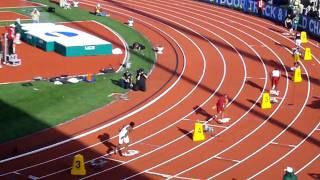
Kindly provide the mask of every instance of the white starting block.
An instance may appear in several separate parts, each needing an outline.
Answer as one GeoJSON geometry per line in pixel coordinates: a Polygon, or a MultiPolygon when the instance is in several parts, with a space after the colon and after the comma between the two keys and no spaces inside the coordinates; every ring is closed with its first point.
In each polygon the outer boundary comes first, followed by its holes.
{"type": "Polygon", "coordinates": [[[30,176],[29,174],[28,179],[33,180],[37,180],[41,178],[31,175],[30,176]]]}
{"type": "Polygon", "coordinates": [[[279,95],[280,91],[274,90],[270,90],[270,95],[280,96],[279,95]]]}
{"type": "Polygon", "coordinates": [[[210,126],[206,123],[203,124],[204,130],[204,132],[207,132],[213,134],[214,132],[214,130],[212,126],[210,126]]]}
{"type": "Polygon", "coordinates": [[[157,46],[155,49],[158,54],[163,54],[164,47],[162,46],[157,46]]]}
{"type": "Polygon", "coordinates": [[[232,119],[230,118],[224,118],[216,120],[220,123],[226,123],[230,121],[232,119]]]}
{"type": "Polygon", "coordinates": [[[7,65],[13,66],[17,66],[21,65],[21,59],[18,59],[17,54],[10,54],[12,55],[7,55],[6,58],[7,65]]]}
{"type": "Polygon", "coordinates": [[[277,97],[270,97],[270,102],[273,103],[278,103],[277,97]]]}
{"type": "Polygon", "coordinates": [[[128,25],[129,27],[133,27],[134,22],[133,19],[130,18],[128,21],[128,25]]]}
{"type": "Polygon", "coordinates": [[[126,157],[135,155],[139,153],[139,151],[137,150],[128,150],[127,152],[129,153],[122,153],[122,156],[126,156],[126,157]]]}
{"type": "Polygon", "coordinates": [[[104,159],[95,159],[97,160],[92,160],[90,163],[91,167],[98,168],[102,168],[108,161],[104,159]]]}
{"type": "Polygon", "coordinates": [[[73,7],[79,7],[79,2],[77,1],[73,1],[73,7]]]}

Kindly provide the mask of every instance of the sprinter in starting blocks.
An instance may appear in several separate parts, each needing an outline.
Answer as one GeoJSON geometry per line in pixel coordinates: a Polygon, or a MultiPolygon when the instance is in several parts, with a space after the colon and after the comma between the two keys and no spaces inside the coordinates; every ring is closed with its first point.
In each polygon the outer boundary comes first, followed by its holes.
{"type": "Polygon", "coordinates": [[[217,113],[218,114],[214,116],[217,118],[217,122],[220,123],[224,123],[229,122],[230,118],[224,118],[224,112],[227,105],[229,101],[228,99],[228,95],[226,94],[222,95],[224,96],[219,97],[218,102],[217,100],[216,106],[213,106],[212,109],[216,109],[217,113]]]}

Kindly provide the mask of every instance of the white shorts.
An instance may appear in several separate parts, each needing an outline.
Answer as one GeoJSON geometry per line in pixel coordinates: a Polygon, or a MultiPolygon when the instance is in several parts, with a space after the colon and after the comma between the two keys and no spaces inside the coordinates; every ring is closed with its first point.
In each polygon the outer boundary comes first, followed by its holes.
{"type": "Polygon", "coordinates": [[[121,144],[121,145],[125,143],[126,144],[130,143],[129,142],[129,136],[120,137],[119,135],[119,144],[121,144]]]}
{"type": "Polygon", "coordinates": [[[301,45],[301,40],[299,39],[298,38],[295,42],[296,46],[300,47],[301,45]]]}

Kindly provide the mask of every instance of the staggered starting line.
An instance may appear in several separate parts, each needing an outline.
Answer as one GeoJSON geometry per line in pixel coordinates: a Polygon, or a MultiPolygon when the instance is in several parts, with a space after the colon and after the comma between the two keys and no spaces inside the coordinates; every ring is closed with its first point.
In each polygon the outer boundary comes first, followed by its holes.
{"type": "MultiPolygon", "coordinates": [[[[291,148],[288,154],[300,146],[305,139],[296,145],[279,143],[274,140],[288,130],[288,129],[297,119],[300,114],[303,110],[305,104],[304,104],[298,114],[298,115],[294,117],[293,121],[289,124],[280,132],[279,132],[275,138],[252,154],[242,160],[237,160],[225,158],[222,157],[221,154],[228,149],[228,148],[219,153],[215,155],[212,155],[211,159],[216,159],[234,162],[235,164],[222,172],[217,173],[219,174],[214,175],[210,178],[217,176],[242,163],[255,154],[258,150],[262,150],[269,144],[282,146],[291,148]]],[[[192,168],[197,167],[207,162],[208,161],[204,161],[199,163],[192,167],[176,174],[177,175],[171,175],[154,172],[151,170],[165,164],[168,162],[173,161],[180,156],[180,155],[168,160],[165,159],[161,164],[147,169],[143,172],[133,175],[126,178],[132,178],[139,174],[144,173],[160,176],[166,178],[189,179],[193,178],[179,177],[183,173],[192,170],[192,168]]],[[[271,109],[270,96],[269,94],[265,94],[262,96],[261,107],[263,109],[271,109]]],[[[200,131],[200,136],[195,138],[200,140],[200,141],[204,140],[201,134],[203,132],[202,125],[207,121],[197,121],[200,123],[199,126],[195,126],[194,131],[189,131],[188,134],[193,132],[197,132],[195,134],[200,131]]],[[[272,114],[266,118],[268,119],[262,119],[266,121],[265,122],[248,134],[242,139],[236,143],[231,145],[230,149],[238,143],[239,143],[243,140],[248,137],[260,128],[264,123],[270,119],[276,110],[278,110],[281,104],[279,106],[272,114]]],[[[231,126],[210,125],[211,127],[224,128],[223,132],[233,126],[234,124],[229,125],[231,126]]],[[[302,74],[300,71],[300,75],[295,73],[293,81],[298,81],[302,80],[301,75],[302,74]]],[[[161,149],[165,147],[170,144],[173,144],[179,140],[175,140],[162,146],[160,145],[155,148],[157,149],[161,149]]],[[[263,172],[270,167],[274,165],[273,163],[267,167],[251,177],[251,179],[263,172]]],[[[135,161],[135,159],[127,161],[117,161],[123,165],[130,163],[135,161]]],[[[137,141],[137,144],[142,144],[150,146],[150,144],[143,143],[143,139],[137,141]]],[[[191,148],[193,149],[184,152],[181,156],[182,156],[197,148],[191,148]]],[[[193,120],[182,118],[181,121],[187,121],[194,122],[193,120]]],[[[285,95],[281,99],[281,103],[285,100],[285,95]]],[[[154,152],[149,152],[143,155],[144,156],[150,154],[154,152]]],[[[304,103],[305,103],[306,103],[309,95],[309,93],[306,98],[304,103]]],[[[106,170],[108,171],[113,169],[117,167],[113,167],[106,170]]],[[[249,77],[243,79],[253,79],[255,78],[250,77],[249,77]]],[[[320,127],[316,127],[315,130],[319,131],[320,127]]],[[[307,79],[309,84],[308,83],[308,88],[310,88],[309,79],[307,79]]],[[[211,137],[206,143],[214,139],[211,137]]],[[[187,135],[179,137],[180,140],[187,135]]],[[[281,158],[274,162],[275,163],[281,160],[282,156],[281,158]]],[[[312,56],[311,52],[306,56],[312,56]]],[[[263,45],[262,47],[268,48],[268,46],[263,45]]],[[[83,167],[86,162],[82,161],[83,167]]],[[[101,156],[107,160],[108,158],[104,156],[101,156]]],[[[261,80],[267,80],[267,77],[261,80]]],[[[76,162],[74,166],[78,166],[76,162]]],[[[84,177],[86,178],[92,177],[90,176],[84,177]]],[[[309,78],[308,74],[306,73],[307,77],[309,78]]],[[[307,139],[310,135],[308,133],[307,139]]],[[[236,23],[234,20],[232,23],[236,23]]],[[[257,101],[261,98],[259,97],[257,101]]],[[[200,147],[200,145],[195,147],[200,147]]],[[[101,173],[105,171],[104,169],[101,173]]],[[[166,129],[166,128],[159,131],[166,129]]]]}

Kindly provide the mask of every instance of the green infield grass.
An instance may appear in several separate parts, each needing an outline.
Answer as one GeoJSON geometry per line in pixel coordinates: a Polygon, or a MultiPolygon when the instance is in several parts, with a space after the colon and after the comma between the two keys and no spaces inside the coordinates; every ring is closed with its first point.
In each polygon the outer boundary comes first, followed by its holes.
{"type": "MultiPolygon", "coordinates": [[[[88,83],[68,84],[60,86],[56,86],[46,81],[35,81],[28,83],[20,83],[0,85],[0,130],[1,134],[0,139],[0,143],[4,143],[14,139],[28,135],[51,127],[62,123],[101,107],[113,101],[112,97],[107,96],[114,92],[126,93],[127,92],[116,85],[111,81],[120,79],[122,72],[118,73],[112,73],[96,76],[96,83],[88,83]]],[[[40,22],[58,22],[79,21],[94,20],[103,24],[109,27],[115,31],[129,44],[136,42],[140,42],[146,46],[146,49],[143,51],[144,55],[134,52],[130,52],[130,62],[132,62],[130,70],[134,75],[137,68],[144,68],[147,73],[154,66],[155,56],[150,43],[143,35],[122,23],[109,18],[94,16],[87,11],[80,8],[73,8],[70,10],[64,10],[48,0],[32,0],[56,8],[55,13],[49,13],[45,7],[37,8],[41,11],[40,22]]],[[[0,11],[13,11],[28,15],[31,13],[32,8],[22,8],[20,9],[4,9],[0,11]]],[[[0,22],[1,27],[13,22],[0,22]]]]}

